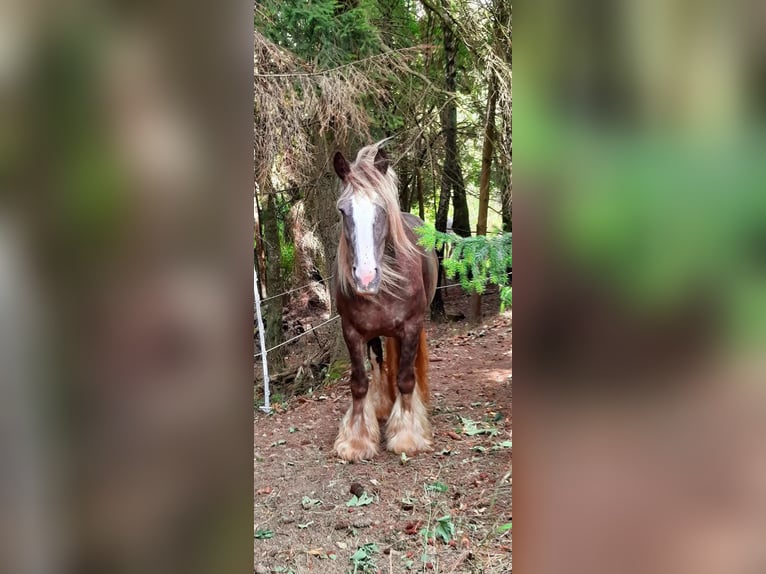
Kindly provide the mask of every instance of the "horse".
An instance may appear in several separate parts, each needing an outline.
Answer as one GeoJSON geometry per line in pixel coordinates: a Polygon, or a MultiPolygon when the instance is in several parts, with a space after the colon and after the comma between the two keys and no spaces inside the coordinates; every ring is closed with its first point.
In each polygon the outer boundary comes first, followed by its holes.
{"type": "Polygon", "coordinates": [[[433,437],[427,411],[430,396],[428,376],[428,348],[425,327],[425,314],[434,296],[437,282],[438,262],[435,252],[419,246],[414,229],[425,223],[413,214],[401,212],[398,199],[396,175],[379,143],[361,148],[352,164],[338,150],[333,157],[333,167],[340,180],[341,192],[337,205],[342,221],[336,260],[336,306],[341,319],[342,332],[351,360],[351,403],[341,422],[334,448],[340,458],[350,461],[369,460],[378,454],[380,443],[380,425],[385,422],[386,449],[395,453],[411,455],[432,450],[433,437]],[[372,368],[372,383],[369,385],[365,364],[365,346],[372,368]],[[385,358],[383,352],[380,337],[385,337],[385,358]]]}

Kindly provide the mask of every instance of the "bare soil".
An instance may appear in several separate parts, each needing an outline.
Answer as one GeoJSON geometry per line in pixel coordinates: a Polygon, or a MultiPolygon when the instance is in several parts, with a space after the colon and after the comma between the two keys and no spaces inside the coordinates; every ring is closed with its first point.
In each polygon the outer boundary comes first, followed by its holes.
{"type": "MultiPolygon", "coordinates": [[[[430,409],[434,435],[434,451],[405,460],[384,450],[371,462],[349,464],[336,458],[332,448],[340,419],[350,401],[347,373],[340,380],[281,404],[268,416],[256,408],[254,419],[254,548],[256,572],[317,573],[375,572],[510,573],[512,561],[511,523],[512,519],[512,314],[490,315],[479,326],[465,321],[429,325],[432,399],[430,409]],[[355,494],[361,506],[348,506],[355,494]]],[[[467,297],[457,289],[445,298],[448,312],[468,308],[467,297]]],[[[487,296],[484,303],[487,312],[497,308],[497,297],[487,296]]]]}

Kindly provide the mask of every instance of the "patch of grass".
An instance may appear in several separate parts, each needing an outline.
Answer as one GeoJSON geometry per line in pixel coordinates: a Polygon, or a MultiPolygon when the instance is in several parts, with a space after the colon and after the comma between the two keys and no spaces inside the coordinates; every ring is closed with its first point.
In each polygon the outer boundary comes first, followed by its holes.
{"type": "Polygon", "coordinates": [[[337,359],[330,364],[327,369],[326,380],[332,382],[340,380],[350,365],[348,360],[341,359],[337,359]]]}

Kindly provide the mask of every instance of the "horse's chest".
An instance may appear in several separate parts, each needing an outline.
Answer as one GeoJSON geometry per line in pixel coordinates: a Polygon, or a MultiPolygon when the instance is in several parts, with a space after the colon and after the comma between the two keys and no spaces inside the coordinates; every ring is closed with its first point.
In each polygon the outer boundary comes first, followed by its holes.
{"type": "Polygon", "coordinates": [[[382,305],[371,302],[366,302],[349,309],[344,318],[358,331],[365,336],[371,337],[381,335],[392,336],[401,332],[408,314],[404,308],[396,304],[382,305]]]}

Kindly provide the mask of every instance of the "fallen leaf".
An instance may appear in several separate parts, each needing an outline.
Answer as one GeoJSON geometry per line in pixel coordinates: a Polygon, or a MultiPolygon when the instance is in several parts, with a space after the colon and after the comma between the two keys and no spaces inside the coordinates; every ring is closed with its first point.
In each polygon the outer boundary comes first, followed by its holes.
{"type": "Polygon", "coordinates": [[[422,525],[422,521],[416,521],[414,522],[410,522],[405,525],[404,532],[409,535],[413,535],[417,534],[419,530],[422,525]]]}

